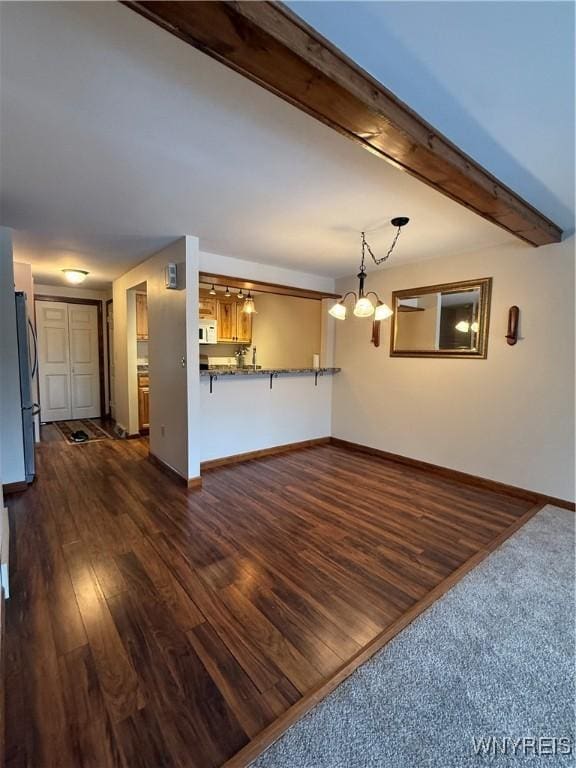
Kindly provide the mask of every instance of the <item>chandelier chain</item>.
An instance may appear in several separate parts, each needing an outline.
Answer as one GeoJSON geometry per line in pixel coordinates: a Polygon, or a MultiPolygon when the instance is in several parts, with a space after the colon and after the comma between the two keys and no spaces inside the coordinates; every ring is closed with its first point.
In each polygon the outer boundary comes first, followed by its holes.
{"type": "Polygon", "coordinates": [[[377,266],[388,260],[392,253],[395,247],[401,232],[401,226],[397,226],[397,230],[391,245],[388,250],[385,256],[379,259],[376,258],[372,250],[365,237],[365,232],[361,232],[362,242],[362,257],[361,270],[364,269],[365,257],[365,251],[367,250],[372,259],[377,266]]]}

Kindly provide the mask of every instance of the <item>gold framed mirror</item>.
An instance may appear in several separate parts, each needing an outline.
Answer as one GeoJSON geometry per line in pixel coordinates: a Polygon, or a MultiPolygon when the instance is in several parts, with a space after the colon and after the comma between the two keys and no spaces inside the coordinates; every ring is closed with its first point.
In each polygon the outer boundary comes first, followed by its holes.
{"type": "Polygon", "coordinates": [[[401,357],[428,357],[485,359],[487,355],[492,277],[473,280],[427,286],[392,292],[393,315],[391,329],[390,355],[401,357]]]}

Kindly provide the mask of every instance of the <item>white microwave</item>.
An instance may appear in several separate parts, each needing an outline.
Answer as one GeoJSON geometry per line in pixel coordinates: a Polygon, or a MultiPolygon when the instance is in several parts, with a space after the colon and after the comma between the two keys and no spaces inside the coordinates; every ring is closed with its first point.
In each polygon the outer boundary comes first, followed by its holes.
{"type": "Polygon", "coordinates": [[[200,344],[213,344],[217,343],[217,325],[215,320],[200,320],[199,325],[199,340],[200,344]]]}

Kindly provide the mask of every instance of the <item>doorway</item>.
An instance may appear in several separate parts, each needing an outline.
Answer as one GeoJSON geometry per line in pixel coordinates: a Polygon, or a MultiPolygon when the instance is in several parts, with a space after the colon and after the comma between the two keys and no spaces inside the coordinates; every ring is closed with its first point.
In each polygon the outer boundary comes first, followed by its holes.
{"type": "Polygon", "coordinates": [[[104,414],[102,302],[97,300],[35,296],[35,302],[38,343],[40,404],[40,421],[63,421],[67,420],[97,418],[104,414]]]}

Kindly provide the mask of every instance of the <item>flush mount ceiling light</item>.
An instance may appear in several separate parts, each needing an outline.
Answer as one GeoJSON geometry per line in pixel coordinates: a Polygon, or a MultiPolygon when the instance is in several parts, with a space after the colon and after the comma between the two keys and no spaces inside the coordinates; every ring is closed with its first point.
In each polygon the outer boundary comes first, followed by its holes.
{"type": "Polygon", "coordinates": [[[394,313],[379,297],[373,290],[365,293],[364,286],[366,278],[365,257],[367,250],[377,267],[389,258],[398,240],[401,230],[410,220],[406,217],[397,217],[392,219],[391,223],[397,230],[392,243],[385,256],[379,259],[375,257],[365,237],[365,232],[361,232],[361,240],[362,254],[360,270],[357,276],[359,280],[359,286],[358,293],[350,291],[343,295],[329,310],[329,314],[336,319],[345,320],[347,313],[347,308],[344,303],[348,296],[353,296],[355,301],[353,312],[355,316],[364,318],[374,316],[375,321],[385,320],[394,313]],[[371,295],[375,297],[376,307],[370,299],[371,295]]]}
{"type": "Polygon", "coordinates": [[[88,271],[75,269],[63,269],[62,271],[64,274],[66,279],[69,283],[77,285],[83,283],[89,273],[88,271]]]}
{"type": "Polygon", "coordinates": [[[247,314],[256,314],[256,312],[254,300],[251,296],[250,290],[249,291],[242,308],[242,311],[247,314]]]}

